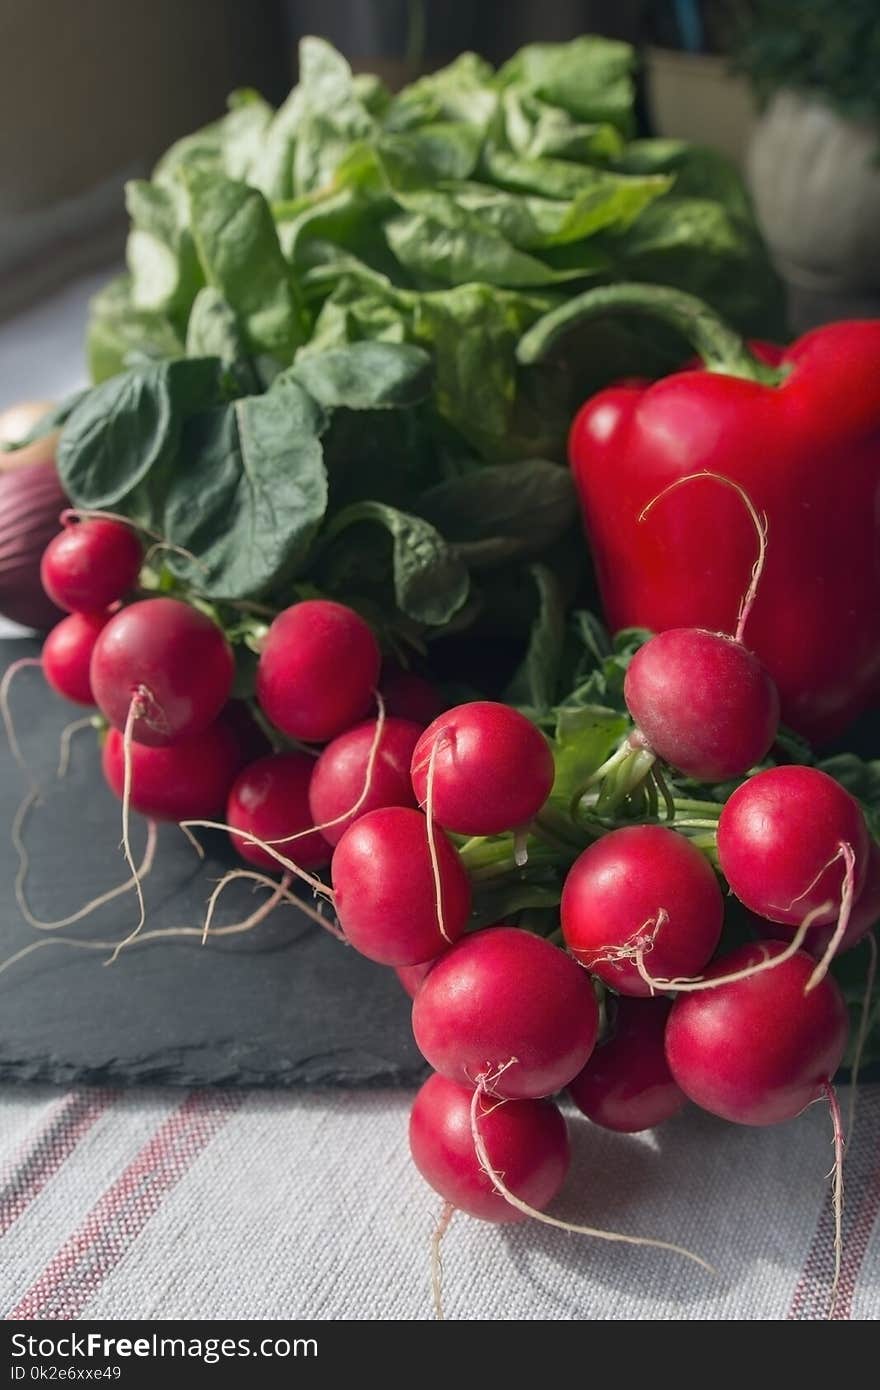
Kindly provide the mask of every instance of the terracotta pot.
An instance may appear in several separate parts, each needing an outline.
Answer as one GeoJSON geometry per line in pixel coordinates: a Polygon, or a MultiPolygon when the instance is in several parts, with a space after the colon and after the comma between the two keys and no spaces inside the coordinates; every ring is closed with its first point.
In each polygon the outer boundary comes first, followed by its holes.
{"type": "Polygon", "coordinates": [[[880,128],[845,120],[819,97],[786,90],[777,94],[757,124],[748,155],[748,177],[761,227],[780,271],[789,286],[789,308],[792,327],[797,331],[834,318],[880,316],[880,261],[876,255],[880,236],[880,128]]]}

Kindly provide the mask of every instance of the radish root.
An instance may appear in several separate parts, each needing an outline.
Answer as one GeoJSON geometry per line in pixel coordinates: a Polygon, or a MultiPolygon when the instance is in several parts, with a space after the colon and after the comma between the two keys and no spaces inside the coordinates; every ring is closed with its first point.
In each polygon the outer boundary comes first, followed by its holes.
{"type": "Polygon", "coordinates": [[[742,645],[745,627],[755,602],[766,559],[768,531],[768,520],[766,514],[759,514],[747,492],[737,483],[724,475],[707,470],[703,470],[675,480],[648,502],[639,515],[638,521],[643,522],[659,501],[684,484],[703,479],[707,479],[723,484],[737,493],[746,508],[754,528],[758,544],[758,552],[752,568],[749,585],[740,604],[733,639],[742,645]]]}
{"type": "Polygon", "coordinates": [[[451,944],[451,939],[446,929],[444,918],[442,884],[436,841],[435,827],[433,817],[434,782],[436,758],[440,739],[439,734],[432,745],[427,768],[426,805],[425,809],[426,819],[426,830],[434,885],[436,917],[439,930],[444,941],[451,944]]]}
{"type": "Polygon", "coordinates": [[[592,958],[588,970],[593,965],[603,963],[613,963],[629,960],[633,961],[640,976],[649,987],[652,997],[657,987],[669,987],[667,982],[653,980],[644,965],[644,955],[652,951],[659,931],[670,921],[666,909],[660,908],[655,916],[641,925],[623,945],[611,949],[600,956],[592,958]]]}
{"type": "Polygon", "coordinates": [[[839,1291],[842,1257],[843,1168],[845,1143],[840,1109],[836,1092],[829,1081],[822,1086],[830,1108],[833,1130],[834,1156],[832,1195],[835,1228],[834,1245],[834,1272],[830,1294],[828,1320],[834,1319],[839,1291]]]}
{"type": "Polygon", "coordinates": [[[481,1104],[485,1096],[493,1096],[492,1088],[499,1076],[512,1063],[508,1062],[492,1074],[481,1074],[471,1099],[470,1114],[471,1134],[476,1154],[481,1167],[497,1191],[507,1203],[521,1213],[546,1225],[569,1232],[609,1241],[659,1249],[680,1255],[695,1262],[710,1273],[715,1274],[714,1267],[693,1252],[675,1244],[656,1239],[603,1230],[560,1220],[532,1207],[514,1194],[507,1186],[501,1173],[493,1166],[480,1130],[481,1104]]]}
{"type": "Polygon", "coordinates": [[[38,802],[38,792],[32,791],[22,801],[14,819],[11,836],[19,860],[14,889],[17,903],[24,919],[34,929],[47,932],[55,931],[75,924],[106,904],[131,891],[137,882],[143,881],[151,871],[155,856],[157,841],[157,826],[153,820],[147,821],[147,835],[143,858],[131,877],[122,883],[93,899],[75,912],[64,918],[49,922],[38,919],[32,912],[27,901],[25,887],[29,869],[29,855],[23,840],[24,827],[31,809],[38,802]]]}
{"type": "Polygon", "coordinates": [[[204,860],[205,856],[205,850],[195,834],[190,830],[186,824],[179,824],[178,827],[193,849],[199,860],[204,860]]]}
{"type": "Polygon", "coordinates": [[[386,711],[384,699],[377,689],[373,693],[377,706],[377,719],[365,769],[364,783],[356,801],[349,809],[330,820],[314,825],[285,837],[271,840],[272,846],[285,845],[304,837],[336,826],[358,813],[369,795],[382,738],[386,719],[386,711]]]}
{"type": "Polygon", "coordinates": [[[451,1202],[445,1201],[435,1224],[431,1240],[431,1287],[436,1320],[440,1321],[444,1320],[444,1314],[442,1298],[442,1281],[443,1271],[441,1251],[441,1244],[450,1224],[455,1211],[455,1206],[451,1202]]]}
{"type": "Polygon", "coordinates": [[[133,733],[135,722],[147,712],[147,692],[139,687],[129,705],[123,732],[123,766],[124,772],[122,806],[122,846],[124,857],[131,871],[133,884],[137,897],[139,912],[138,922],[133,930],[117,947],[109,963],[115,960],[121,950],[140,933],[146,921],[146,908],[140,876],[132,854],[130,836],[131,791],[133,766],[133,733]]]}
{"type": "Polygon", "coordinates": [[[805,988],[805,993],[811,992],[824,978],[848,927],[855,894],[855,855],[851,845],[846,842],[841,842],[838,853],[830,862],[839,857],[843,858],[845,867],[838,919],[834,932],[823,955],[809,979],[805,988]]]}
{"type": "Polygon", "coordinates": [[[92,716],[85,716],[84,718],[71,722],[62,731],[59,743],[59,759],[56,774],[56,780],[63,780],[66,776],[69,769],[71,753],[71,747],[73,739],[78,733],[94,727],[92,716]]]}
{"type": "MultiPolygon", "coordinates": [[[[346,942],[346,938],[336,924],[329,921],[318,910],[303,902],[290,891],[291,875],[286,872],[278,884],[267,876],[254,870],[242,869],[235,869],[227,872],[216,884],[208,901],[205,919],[201,933],[202,945],[206,945],[219,899],[228,884],[236,880],[247,879],[257,884],[272,888],[280,887],[283,900],[301,911],[339,940],[346,942]]],[[[251,926],[257,925],[260,919],[251,920],[251,926]]],[[[277,900],[273,900],[269,912],[277,904],[277,900]]]]}
{"type": "MultiPolygon", "coordinates": [[[[79,940],[74,938],[60,937],[31,942],[0,964],[0,975],[19,961],[36,951],[48,946],[63,946],[77,949],[111,951],[116,953],[121,943],[108,940],[79,940]]],[[[157,939],[187,937],[202,938],[203,927],[177,927],[156,929],[142,933],[130,942],[130,946],[144,945],[157,939]]],[[[264,903],[244,920],[213,929],[213,938],[242,934],[251,930],[266,918],[268,904],[264,903]]],[[[254,872],[254,878],[275,890],[270,901],[273,908],[283,900],[301,908],[301,903],[291,893],[285,893],[280,884],[254,872]]],[[[110,964],[113,956],[103,963],[110,964]]]]}
{"type": "Polygon", "coordinates": [[[30,775],[14,727],[9,706],[9,694],[12,681],[21,670],[27,667],[41,667],[42,663],[40,657],[25,657],[13,662],[6,670],[0,682],[0,710],[11,753],[16,763],[26,774],[30,775]]]}
{"type": "Polygon", "coordinates": [[[771,956],[766,953],[766,946],[761,947],[765,954],[763,959],[753,965],[731,973],[713,978],[697,977],[684,977],[669,979],[654,979],[638,961],[640,975],[651,988],[680,993],[701,991],[739,982],[783,964],[800,950],[810,929],[818,918],[828,912],[832,904],[827,902],[818,906],[805,916],[791,940],[780,954],[771,956]]]}
{"type": "Polygon", "coordinates": [[[280,867],[308,884],[316,895],[321,895],[332,903],[335,899],[332,890],[319,879],[306,871],[278,851],[273,844],[263,841],[251,833],[219,821],[196,819],[192,819],[180,823],[181,829],[188,830],[198,828],[222,831],[235,836],[261,849],[276,861],[280,867]]]}

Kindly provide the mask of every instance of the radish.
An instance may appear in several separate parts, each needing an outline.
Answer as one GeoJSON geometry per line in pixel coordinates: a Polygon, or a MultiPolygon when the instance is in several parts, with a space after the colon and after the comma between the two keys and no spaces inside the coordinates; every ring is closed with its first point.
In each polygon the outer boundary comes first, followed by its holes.
{"type": "Polygon", "coordinates": [[[499,702],[477,701],[457,706],[438,717],[423,733],[415,749],[411,768],[413,785],[419,803],[445,830],[476,837],[525,828],[545,803],[554,781],[554,762],[547,740],[537,727],[517,711],[499,702]]]}
{"type": "MultiPolygon", "coordinates": [[[[472,1089],[435,1074],[423,1084],[413,1103],[409,1128],[410,1149],[417,1169],[428,1184],[456,1208],[479,1219],[502,1223],[522,1222],[528,1215],[508,1203],[478,1160],[471,1134],[472,1089]]],[[[569,1168],[570,1152],[566,1123],[557,1106],[550,1100],[518,1100],[501,1104],[486,1096],[480,1101],[480,1129],[494,1167],[503,1172],[506,1185],[527,1204],[539,1210],[547,1206],[561,1189],[569,1168]]]]}
{"type": "Polygon", "coordinates": [[[226,818],[234,847],[245,860],[260,867],[278,871],[281,862],[246,837],[251,836],[270,845],[281,844],[296,835],[296,862],[305,869],[321,868],[330,861],[330,847],[318,831],[303,835],[312,825],[308,796],[309,783],[314,762],[306,752],[274,753],[259,759],[242,770],[232,785],[227,802],[226,818]]]}
{"type": "Polygon", "coordinates": [[[568,1086],[569,1095],[578,1107],[593,1123],[613,1131],[632,1133],[650,1129],[679,1112],[686,1103],[686,1098],[673,1079],[665,1054],[664,1037],[671,1006],[669,1001],[661,999],[646,1000],[622,998],[617,1001],[611,1036],[599,1044],[581,1072],[568,1086]]]}
{"type": "Polygon", "coordinates": [[[752,911],[776,923],[800,924],[807,913],[814,913],[814,925],[837,924],[813,979],[820,979],[847,930],[852,903],[861,891],[867,871],[869,839],[864,817],[856,801],[838,782],[816,768],[794,765],[777,767],[754,775],[734,792],[724,806],[718,823],[717,844],[720,867],[734,894],[752,911]]]}
{"type": "Polygon", "coordinates": [[[700,629],[678,628],[659,633],[637,651],[626,672],[623,691],[628,709],[653,754],[694,780],[710,783],[741,776],[768,754],[776,736],[779,720],[779,696],[775,684],[759,660],[736,639],[700,629]]]}
{"type": "Polygon", "coordinates": [[[389,807],[372,811],[349,827],[334,851],[331,870],[336,912],[346,937],[355,948],[370,959],[386,965],[413,965],[435,958],[464,932],[471,909],[470,881],[458,853],[441,832],[435,835],[436,875],[424,817],[417,809],[389,807]]]}
{"type": "Polygon", "coordinates": [[[561,922],[566,944],[581,964],[623,995],[646,996],[669,981],[698,974],[710,959],[720,939],[724,910],[723,898],[713,870],[699,850],[681,834],[659,825],[625,827],[607,834],[584,851],[570,869],[561,894],[561,922]]]}
{"type": "Polygon", "coordinates": [[[402,719],[387,718],[376,743],[377,721],[367,721],[338,736],[323,751],[314,765],[309,791],[309,800],[313,819],[330,845],[336,845],[351,823],[374,809],[390,806],[417,807],[408,770],[422,726],[402,719]]]}
{"type": "Polygon", "coordinates": [[[63,697],[75,703],[91,706],[95,704],[90,679],[90,662],[97,639],[112,616],[108,613],[72,613],[57,623],[44,640],[40,659],[44,676],[50,687],[63,697]]]}
{"type": "Polygon", "coordinates": [[[396,666],[383,669],[380,688],[389,716],[413,722],[423,729],[442,713],[446,705],[440,692],[431,683],[415,673],[396,666]]]}
{"type": "Polygon", "coordinates": [[[233,732],[241,752],[241,766],[245,765],[271,753],[273,749],[266,734],[260,725],[247,701],[239,698],[230,700],[223,709],[221,717],[233,732]]]}
{"type": "Polygon", "coordinates": [[[742,601],[734,636],[693,628],[668,629],[648,641],[634,656],[625,676],[624,695],[629,710],[647,747],[657,756],[686,775],[702,782],[714,782],[743,775],[767,755],[778,729],[780,707],[777,687],[759,660],[742,644],[746,624],[754,604],[766,556],[767,528],[744,489],[727,477],[706,471],[678,479],[649,502],[638,519],[642,522],[662,499],[682,485],[707,480],[727,486],[739,495],[754,525],[759,549],[748,589],[742,601]]]}
{"type": "MultiPolygon", "coordinates": [[[[872,838],[869,848],[865,882],[852,907],[847,928],[836,948],[836,955],[843,954],[860,944],[880,918],[880,846],[872,838]]],[[[811,927],[802,948],[817,959],[821,959],[827,951],[834,933],[834,926],[811,927]]],[[[789,939],[790,935],[783,926],[750,914],[750,924],[759,936],[770,939],[789,939]]]]}
{"type": "Polygon", "coordinates": [[[434,962],[430,960],[412,965],[394,967],[395,973],[402,987],[410,999],[414,999],[426,976],[432,967],[434,962]]]}
{"type": "Polygon", "coordinates": [[[263,712],[287,737],[307,742],[326,742],[344,731],[367,714],[379,676],[380,652],[376,639],[366,622],[352,608],[327,600],[307,600],[287,608],[275,618],[263,642],[257,673],[256,695],[263,712]]]}
{"type": "Polygon", "coordinates": [[[92,655],[90,677],[95,699],[102,712],[116,729],[129,727],[131,736],[139,742],[158,747],[202,731],[218,716],[230,693],[234,672],[232,652],[221,629],[203,613],[180,600],[158,597],[132,604],[111,617],[98,638],[92,655]]]}
{"type": "Polygon", "coordinates": [[[835,1271],[831,1294],[832,1312],[839,1280],[841,1249],[843,1138],[840,1112],[831,1081],[844,1056],[849,1028],[848,1010],[837,984],[827,975],[814,985],[814,960],[804,952],[797,952],[764,973],[749,973],[760,961],[782,955],[786,948],[775,942],[744,946],[715,962],[707,977],[744,973],[744,977],[703,992],[680,995],[673,1005],[666,1031],[666,1054],[673,1077],[683,1092],[701,1108],[732,1122],[756,1127],[789,1121],[824,1095],[830,1104],[835,1138],[834,1201],[835,1219],[835,1271]]]}
{"type": "Polygon", "coordinates": [[[450,949],[435,964],[414,999],[413,1026],[416,1043],[430,1065],[450,1080],[475,1085],[481,1076],[496,1095],[516,1099],[548,1096],[568,1084],[581,1071],[594,1047],[598,1029],[598,1007],[588,975],[567,954],[544,939],[517,928],[498,926],[475,932],[450,949]]]}
{"type": "Polygon", "coordinates": [[[48,596],[61,608],[76,612],[98,612],[126,596],[135,586],[143,559],[141,542],[131,527],[119,521],[100,519],[87,519],[82,521],[67,521],[63,530],[48,543],[41,561],[41,581],[48,596]]]}
{"type": "Polygon", "coordinates": [[[415,1164],[426,1181],[446,1200],[432,1243],[434,1296],[438,1317],[442,1317],[439,1272],[439,1244],[456,1207],[482,1220],[507,1223],[529,1218],[570,1233],[639,1246],[649,1246],[685,1256],[706,1268],[712,1268],[692,1252],[669,1242],[579,1225],[548,1215],[543,1211],[563,1185],[571,1156],[565,1122],[557,1107],[547,1099],[499,1099],[482,1076],[475,1090],[437,1074],[423,1084],[414,1103],[410,1120],[410,1147],[415,1164]]]}
{"type": "MultiPolygon", "coordinates": [[[[199,733],[165,747],[133,744],[131,750],[131,780],[130,805],[149,818],[176,822],[201,817],[213,817],[223,812],[230,789],[242,762],[239,746],[231,725],[222,717],[199,733]]],[[[122,733],[110,728],[103,747],[102,766],[105,779],[118,798],[123,796],[125,771],[122,733]]]]}

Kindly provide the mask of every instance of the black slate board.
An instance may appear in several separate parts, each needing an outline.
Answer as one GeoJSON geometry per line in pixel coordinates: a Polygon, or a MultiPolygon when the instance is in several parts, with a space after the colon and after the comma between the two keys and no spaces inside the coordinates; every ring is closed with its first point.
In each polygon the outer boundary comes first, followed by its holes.
{"type": "MultiPolygon", "coordinates": [[[[50,945],[35,951],[0,975],[0,1082],[254,1086],[412,1084],[425,1073],[410,1033],[408,1002],[394,974],[357,956],[287,905],[252,932],[201,947],[195,939],[162,940],[126,950],[112,966],[103,966],[107,953],[50,945]]],[[[74,740],[70,770],[63,782],[54,781],[61,730],[77,713],[47,689],[37,668],[24,670],[12,684],[11,706],[24,755],[43,791],[43,801],[32,812],[23,834],[31,860],[27,891],[32,911],[45,920],[65,915],[128,876],[119,849],[120,807],[103,783],[94,733],[86,730],[74,740]]],[[[235,862],[222,835],[204,838],[208,858],[201,864],[176,826],[162,826],[155,869],[145,884],[150,928],[200,925],[212,884],[235,862]]],[[[0,749],[0,964],[35,939],[49,939],[23,921],[13,894],[17,862],[10,835],[15,811],[28,785],[3,740],[0,749]]],[[[54,935],[82,939],[122,939],[137,921],[134,895],[119,898],[83,922],[54,935]]],[[[246,917],[258,902],[246,884],[228,888],[216,925],[246,917]]],[[[0,640],[0,666],[39,650],[34,641],[0,640]]],[[[137,857],[144,844],[144,822],[135,816],[134,846],[137,857]]]]}

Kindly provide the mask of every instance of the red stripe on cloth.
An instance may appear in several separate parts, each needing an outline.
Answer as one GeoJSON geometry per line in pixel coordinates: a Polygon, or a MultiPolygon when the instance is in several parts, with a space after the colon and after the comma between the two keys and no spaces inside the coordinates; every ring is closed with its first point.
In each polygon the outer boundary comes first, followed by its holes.
{"type": "Polygon", "coordinates": [[[7,1317],[11,1319],[32,1320],[38,1319],[75,1320],[114,1267],[124,1258],[169,1191],[185,1176],[195,1160],[244,1101],[244,1093],[199,1091],[190,1093],[172,1115],[168,1117],[119,1178],[107,1190],[77,1230],[71,1235],[7,1317]]]}
{"type": "MultiPolygon", "coordinates": [[[[859,1098],[859,1113],[853,1144],[844,1157],[845,1199],[842,1239],[843,1247],[840,1283],[834,1320],[851,1320],[854,1298],[869,1242],[880,1211],[880,1091],[872,1088],[863,1090],[859,1098]]],[[[829,1189],[817,1226],[788,1314],[789,1320],[822,1320],[828,1317],[834,1261],[834,1221],[831,1194],[829,1189]]]]}
{"type": "Polygon", "coordinates": [[[114,1090],[71,1091],[61,1098],[37,1132],[27,1139],[22,1149],[0,1176],[0,1236],[4,1235],[22,1215],[60,1169],[73,1152],[84,1135],[120,1094],[114,1090]]]}

